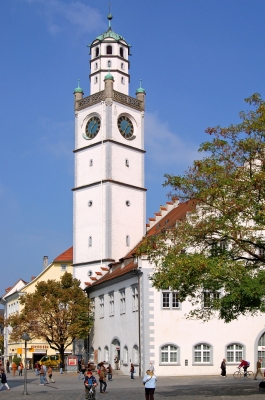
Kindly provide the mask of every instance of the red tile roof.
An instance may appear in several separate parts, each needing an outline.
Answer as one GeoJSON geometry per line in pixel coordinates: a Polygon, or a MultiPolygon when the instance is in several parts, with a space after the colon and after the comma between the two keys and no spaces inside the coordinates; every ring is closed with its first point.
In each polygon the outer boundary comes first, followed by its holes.
{"type": "Polygon", "coordinates": [[[69,249],[64,252],[54,259],[54,262],[72,262],[73,260],[73,247],[70,247],[69,249]]]}

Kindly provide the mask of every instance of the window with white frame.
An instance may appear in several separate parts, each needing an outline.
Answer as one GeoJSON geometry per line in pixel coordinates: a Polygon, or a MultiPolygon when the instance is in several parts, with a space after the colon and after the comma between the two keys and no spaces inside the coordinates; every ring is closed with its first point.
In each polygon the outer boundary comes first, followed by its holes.
{"type": "Polygon", "coordinates": [[[114,292],[110,292],[112,293],[109,293],[109,316],[114,316],[114,292]]]}
{"type": "Polygon", "coordinates": [[[128,364],[128,347],[126,346],[124,346],[123,362],[123,364],[128,364]]]}
{"type": "Polygon", "coordinates": [[[109,351],[108,346],[105,346],[104,351],[104,360],[107,362],[109,362],[109,351]]]}
{"type": "Polygon", "coordinates": [[[238,363],[243,357],[243,346],[239,344],[235,343],[233,344],[231,344],[226,347],[226,355],[227,363],[238,363]]]}
{"type": "Polygon", "coordinates": [[[180,307],[180,305],[177,292],[167,291],[163,291],[162,294],[162,308],[165,309],[179,309],[180,307]]]}
{"type": "Polygon", "coordinates": [[[213,302],[218,300],[220,296],[220,292],[217,291],[213,292],[209,291],[205,290],[207,291],[203,291],[203,307],[205,308],[209,308],[213,302]]]}
{"type": "Polygon", "coordinates": [[[132,357],[134,365],[135,364],[139,364],[139,349],[137,345],[134,345],[133,348],[132,357]]]}
{"type": "Polygon", "coordinates": [[[100,308],[99,312],[100,316],[100,318],[104,318],[104,295],[103,295],[99,297],[100,308]]]}
{"type": "Polygon", "coordinates": [[[227,248],[227,241],[225,240],[221,240],[219,241],[215,241],[211,243],[210,248],[210,253],[212,257],[217,257],[222,254],[224,254],[227,248]]]}
{"type": "Polygon", "coordinates": [[[107,62],[107,67],[110,68],[111,66],[111,61],[109,59],[107,62]]]}
{"type": "Polygon", "coordinates": [[[194,346],[194,363],[205,364],[210,364],[211,362],[211,354],[212,348],[210,345],[203,343],[202,343],[194,346]]]}
{"type": "Polygon", "coordinates": [[[132,286],[132,311],[134,312],[138,311],[138,286],[132,286]]]}
{"type": "Polygon", "coordinates": [[[120,290],[120,314],[125,314],[125,289],[121,289],[123,290],[120,290]]]}
{"type": "Polygon", "coordinates": [[[95,314],[95,298],[88,299],[90,300],[90,309],[89,307],[91,315],[94,316],[95,314]]]}
{"type": "Polygon", "coordinates": [[[66,273],[67,269],[67,265],[63,264],[61,266],[61,271],[65,271],[66,273]]]}
{"type": "Polygon", "coordinates": [[[164,344],[160,349],[160,355],[161,363],[164,364],[171,364],[169,363],[176,364],[178,361],[178,348],[176,345],[170,344],[164,344]]]}

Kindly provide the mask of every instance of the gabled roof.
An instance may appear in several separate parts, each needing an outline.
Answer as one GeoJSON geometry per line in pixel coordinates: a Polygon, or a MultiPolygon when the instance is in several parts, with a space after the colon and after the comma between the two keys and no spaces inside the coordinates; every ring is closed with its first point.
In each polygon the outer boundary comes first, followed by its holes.
{"type": "Polygon", "coordinates": [[[12,295],[10,294],[17,292],[15,291],[19,290],[27,284],[27,282],[20,278],[21,279],[18,279],[14,285],[9,287],[5,289],[5,294],[4,294],[0,297],[5,298],[5,296],[7,296],[12,295]],[[18,284],[21,283],[21,285],[18,284]]]}
{"type": "Polygon", "coordinates": [[[73,247],[71,247],[64,252],[54,259],[54,262],[72,262],[73,260],[73,247]]]}
{"type": "MultiPolygon", "coordinates": [[[[169,211],[161,218],[162,214],[160,212],[155,214],[158,219],[157,223],[152,227],[149,230],[145,236],[148,237],[155,235],[159,233],[164,229],[170,229],[175,227],[177,222],[185,219],[188,212],[195,210],[196,205],[196,201],[187,201],[179,204],[174,208],[169,211]]],[[[102,277],[98,279],[93,278],[91,283],[87,285],[87,289],[95,287],[100,284],[114,279],[124,275],[138,268],[138,265],[134,262],[133,258],[137,248],[142,244],[143,238],[125,257],[120,259],[120,261],[109,264],[110,270],[102,277]],[[126,260],[130,262],[126,266],[126,260]]],[[[162,211],[167,211],[166,207],[161,206],[160,209],[162,211]]],[[[174,203],[170,203],[172,207],[174,203]]]]}

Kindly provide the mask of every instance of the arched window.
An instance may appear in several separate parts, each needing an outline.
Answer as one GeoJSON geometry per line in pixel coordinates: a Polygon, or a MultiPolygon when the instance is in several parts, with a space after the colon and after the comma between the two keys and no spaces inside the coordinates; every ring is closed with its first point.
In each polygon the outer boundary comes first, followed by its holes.
{"type": "Polygon", "coordinates": [[[125,159],[125,166],[128,167],[129,167],[129,160],[127,159],[125,159]]]}
{"type": "Polygon", "coordinates": [[[130,236],[128,235],[126,235],[126,246],[130,246],[130,236]]]}
{"type": "Polygon", "coordinates": [[[176,345],[170,344],[164,344],[160,349],[160,357],[161,363],[166,364],[174,364],[178,363],[178,348],[176,345]]]}
{"type": "Polygon", "coordinates": [[[139,349],[137,345],[134,345],[133,348],[133,352],[132,357],[134,365],[135,364],[139,364],[139,349]]]}
{"type": "Polygon", "coordinates": [[[98,68],[98,63],[95,63],[95,70],[99,69],[98,68]]]}
{"type": "Polygon", "coordinates": [[[108,346],[105,346],[104,351],[104,360],[107,362],[109,362],[109,351],[108,346]]]}
{"type": "Polygon", "coordinates": [[[124,63],[121,63],[121,69],[124,70],[124,63]]]}
{"type": "Polygon", "coordinates": [[[112,54],[112,46],[108,45],[106,48],[106,54],[112,54]]]}
{"type": "Polygon", "coordinates": [[[120,56],[123,57],[124,57],[124,50],[121,46],[120,48],[120,56]]]}
{"type": "MultiPolygon", "coordinates": [[[[262,363],[261,368],[264,368],[265,364],[265,351],[263,350],[258,350],[258,359],[262,358],[262,363]]],[[[260,338],[258,344],[259,348],[261,348],[265,347],[265,331],[260,338]]]]}
{"type": "Polygon", "coordinates": [[[126,346],[124,346],[123,362],[123,364],[128,364],[128,347],[126,346]]]}
{"type": "Polygon", "coordinates": [[[112,67],[111,66],[111,62],[112,61],[108,60],[107,65],[108,68],[112,67]]]}
{"type": "Polygon", "coordinates": [[[99,55],[99,48],[98,46],[95,50],[95,57],[98,57],[99,55]]]}
{"type": "Polygon", "coordinates": [[[211,364],[212,362],[212,346],[208,345],[210,344],[202,343],[201,343],[194,346],[193,358],[195,364],[211,364]]]}
{"type": "Polygon", "coordinates": [[[233,344],[231,344],[226,347],[226,355],[227,363],[239,363],[240,361],[243,357],[243,347],[241,344],[235,343],[233,344]]]}
{"type": "Polygon", "coordinates": [[[98,79],[97,75],[94,79],[94,83],[97,84],[98,83],[98,79]]]}

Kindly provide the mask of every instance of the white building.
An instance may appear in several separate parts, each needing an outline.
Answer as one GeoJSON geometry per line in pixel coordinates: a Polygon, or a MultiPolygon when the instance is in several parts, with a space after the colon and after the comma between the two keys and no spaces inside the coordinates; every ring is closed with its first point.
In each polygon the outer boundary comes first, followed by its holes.
{"type": "Polygon", "coordinates": [[[83,92],[79,85],[75,92],[75,151],[74,224],[74,274],[82,283],[94,304],[95,325],[89,339],[90,358],[96,362],[105,361],[113,364],[116,356],[120,359],[117,365],[125,374],[129,373],[130,363],[134,363],[138,374],[142,375],[152,361],[157,374],[166,376],[219,374],[222,359],[227,358],[227,373],[234,373],[241,357],[251,362],[251,369],[255,369],[257,358],[262,356],[265,365],[265,331],[264,316],[245,317],[228,324],[216,319],[206,323],[196,320],[185,319],[191,308],[190,302],[180,303],[176,292],[155,290],[148,280],[154,269],[144,257],[135,258],[134,249],[145,234],[150,235],[175,224],[191,210],[191,203],[167,203],[149,221],[146,234],[145,221],[144,155],[144,111],[145,91],[140,87],[136,92],[136,98],[129,97],[129,64],[130,46],[123,37],[113,32],[110,25],[113,16],[109,15],[109,29],[90,44],[91,53],[90,96],[83,98],[83,92]]]}

